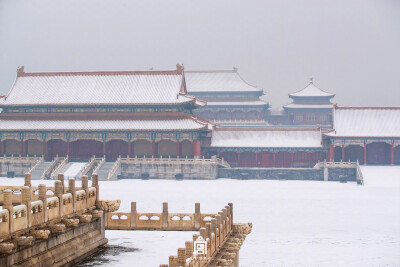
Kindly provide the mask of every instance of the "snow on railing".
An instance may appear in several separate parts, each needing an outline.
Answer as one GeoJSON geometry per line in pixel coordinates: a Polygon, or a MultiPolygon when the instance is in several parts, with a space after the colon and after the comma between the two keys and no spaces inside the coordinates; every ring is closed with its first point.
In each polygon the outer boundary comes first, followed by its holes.
{"type": "Polygon", "coordinates": [[[58,162],[59,162],[60,159],[57,154],[56,156],[53,160],[49,166],[43,173],[41,177],[42,181],[45,177],[50,177],[50,175],[54,168],[56,168],[58,162]]]}
{"type": "Polygon", "coordinates": [[[93,171],[93,173],[97,173],[98,171],[101,167],[106,161],[106,160],[105,156],[104,156],[93,171]]]}
{"type": "Polygon", "coordinates": [[[163,158],[164,157],[157,158],[153,157],[149,158],[144,157],[139,159],[136,155],[134,158],[121,158],[121,163],[136,164],[200,164],[198,165],[205,164],[218,165],[218,164],[228,168],[230,167],[228,163],[224,160],[223,159],[219,159],[215,156],[214,155],[211,159],[199,158],[200,159],[192,158],[179,158],[181,157],[173,158],[169,157],[163,158]]]}
{"type": "Polygon", "coordinates": [[[44,162],[44,157],[41,157],[36,163],[28,172],[28,173],[32,173],[40,164],[44,162]]]}
{"type": "Polygon", "coordinates": [[[28,156],[24,157],[20,156],[16,157],[12,156],[2,156],[4,157],[0,157],[0,162],[4,162],[17,161],[17,162],[24,161],[35,161],[40,160],[41,157],[34,156],[30,157],[28,156]]]}
{"type": "Polygon", "coordinates": [[[117,174],[118,170],[120,170],[121,162],[121,156],[118,157],[118,158],[111,169],[108,175],[107,180],[111,180],[114,179],[116,174],[117,174]]]}
{"type": "Polygon", "coordinates": [[[68,154],[61,162],[51,173],[50,177],[56,177],[61,169],[68,163],[68,154]]]}

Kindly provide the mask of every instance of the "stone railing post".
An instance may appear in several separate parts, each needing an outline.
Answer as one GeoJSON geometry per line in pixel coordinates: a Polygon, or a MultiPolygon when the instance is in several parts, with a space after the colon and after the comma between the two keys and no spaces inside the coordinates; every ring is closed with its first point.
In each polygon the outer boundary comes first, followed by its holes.
{"type": "Polygon", "coordinates": [[[206,228],[205,226],[206,231],[205,235],[206,233],[206,238],[209,238],[210,240],[211,236],[211,223],[206,223],[206,228]]]}
{"type": "Polygon", "coordinates": [[[231,224],[233,224],[233,203],[228,203],[229,207],[230,205],[230,210],[231,224]]]}
{"type": "Polygon", "coordinates": [[[193,243],[198,239],[199,235],[197,234],[193,234],[193,243]]]}
{"type": "Polygon", "coordinates": [[[162,220],[162,228],[168,228],[168,203],[166,202],[163,203],[162,220]]]}
{"type": "Polygon", "coordinates": [[[206,234],[206,228],[200,228],[199,232],[200,236],[202,236],[205,241],[207,237],[206,234]]]}
{"type": "Polygon", "coordinates": [[[186,262],[186,253],[185,248],[178,248],[178,258],[177,262],[179,267],[181,266],[185,266],[186,262]]]}
{"type": "Polygon", "coordinates": [[[82,186],[82,190],[86,191],[85,192],[86,199],[85,200],[85,206],[87,210],[88,208],[88,197],[89,193],[88,188],[88,177],[89,176],[85,175],[83,177],[82,175],[81,182],[82,186]]]}
{"type": "Polygon", "coordinates": [[[72,194],[73,206],[73,211],[75,214],[76,210],[76,195],[75,184],[75,180],[71,179],[69,179],[69,183],[68,192],[72,194]]]}
{"type": "Polygon", "coordinates": [[[59,214],[60,218],[63,217],[63,186],[61,181],[59,180],[57,181],[55,181],[55,196],[58,197],[59,201],[59,214]]]}
{"type": "Polygon", "coordinates": [[[178,267],[178,260],[176,256],[170,256],[169,259],[169,267],[178,267]]]}
{"type": "Polygon", "coordinates": [[[219,248],[221,244],[222,239],[221,234],[222,233],[221,230],[221,217],[220,215],[216,215],[217,234],[216,237],[216,247],[219,248]]]}
{"type": "Polygon", "coordinates": [[[194,222],[196,230],[197,229],[199,229],[201,224],[201,220],[200,207],[200,203],[195,203],[195,211],[194,218],[195,222],[194,222]]]}
{"type": "Polygon", "coordinates": [[[96,189],[96,201],[99,201],[99,187],[98,178],[98,174],[92,174],[92,187],[95,187],[96,189]]]}
{"type": "Polygon", "coordinates": [[[131,220],[130,222],[131,228],[135,228],[136,226],[136,221],[137,213],[136,206],[136,202],[131,202],[131,220]]]}
{"type": "Polygon", "coordinates": [[[14,221],[12,199],[12,191],[9,189],[7,189],[3,191],[4,197],[3,205],[3,209],[7,209],[9,212],[9,232],[11,235],[14,231],[14,221]]]}
{"type": "Polygon", "coordinates": [[[64,188],[65,187],[64,180],[64,174],[58,174],[57,178],[59,178],[57,179],[61,182],[62,190],[62,194],[63,194],[65,193],[64,188]]]}
{"type": "Polygon", "coordinates": [[[38,186],[39,190],[39,198],[43,203],[43,207],[44,221],[45,223],[48,219],[47,208],[47,196],[46,194],[47,190],[46,185],[42,184],[41,184],[38,186]]]}
{"type": "Polygon", "coordinates": [[[25,181],[25,182],[24,186],[31,187],[31,174],[29,173],[25,173],[24,177],[25,181]]]}
{"type": "Polygon", "coordinates": [[[26,186],[25,186],[21,188],[22,198],[22,204],[27,206],[27,223],[28,227],[31,227],[32,223],[32,221],[31,216],[32,218],[31,209],[31,194],[30,187],[26,186]]]}
{"type": "Polygon", "coordinates": [[[186,259],[189,258],[191,258],[193,255],[193,242],[191,241],[186,241],[185,243],[185,247],[186,259]]]}

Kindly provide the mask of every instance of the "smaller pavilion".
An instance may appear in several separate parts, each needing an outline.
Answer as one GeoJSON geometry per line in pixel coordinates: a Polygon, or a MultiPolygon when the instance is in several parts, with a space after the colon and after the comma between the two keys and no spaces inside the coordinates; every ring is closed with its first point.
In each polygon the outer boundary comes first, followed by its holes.
{"type": "Polygon", "coordinates": [[[268,103],[260,99],[263,94],[263,90],[247,83],[239,74],[236,67],[232,70],[210,71],[185,71],[186,82],[188,93],[195,96],[199,99],[207,101],[207,106],[196,109],[194,113],[201,117],[217,123],[222,126],[236,124],[247,124],[245,125],[260,124],[265,125],[264,116],[266,111],[269,107],[268,103]]]}
{"type": "Polygon", "coordinates": [[[322,143],[321,128],[311,129],[290,129],[260,128],[247,129],[243,128],[217,128],[213,132],[210,146],[203,148],[208,156],[215,155],[225,159],[232,167],[311,167],[319,161],[323,161],[326,159],[328,148],[324,147],[322,143]]]}
{"type": "Polygon", "coordinates": [[[294,125],[320,125],[326,128],[332,126],[332,112],[333,104],[329,101],[336,95],[331,93],[324,91],[314,85],[312,77],[309,84],[303,89],[299,91],[289,94],[289,96],[293,101],[293,102],[284,106],[284,109],[287,113],[288,119],[288,123],[294,125]]]}
{"type": "Polygon", "coordinates": [[[329,157],[331,161],[358,161],[362,164],[375,165],[379,165],[400,164],[400,107],[339,107],[335,105],[333,113],[334,122],[333,123],[333,130],[324,134],[324,138],[330,146],[330,152],[329,157]]]}

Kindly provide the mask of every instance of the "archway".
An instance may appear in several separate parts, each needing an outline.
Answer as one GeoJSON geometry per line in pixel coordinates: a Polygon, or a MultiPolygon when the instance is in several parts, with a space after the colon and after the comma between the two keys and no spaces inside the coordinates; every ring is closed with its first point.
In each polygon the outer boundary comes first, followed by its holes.
{"type": "Polygon", "coordinates": [[[71,148],[70,158],[73,159],[85,160],[85,161],[94,156],[97,157],[103,157],[103,143],[99,141],[93,140],[77,140],[70,143],[70,150],[71,148]]]}
{"type": "Polygon", "coordinates": [[[358,160],[360,164],[363,164],[364,162],[364,149],[362,146],[358,145],[347,145],[349,146],[345,147],[345,162],[351,161],[349,162],[355,162],[358,160]]]}
{"type": "Polygon", "coordinates": [[[127,157],[128,153],[128,142],[127,142],[123,140],[114,139],[109,141],[106,144],[106,159],[108,160],[115,161],[119,156],[123,157],[127,157]]]}
{"type": "Polygon", "coordinates": [[[145,157],[143,156],[147,157],[145,158],[152,157],[152,144],[150,141],[141,139],[139,140],[134,141],[133,146],[133,152],[134,156],[141,157],[145,157]]]}
{"type": "Polygon", "coordinates": [[[159,157],[177,157],[177,143],[170,140],[164,139],[165,140],[160,140],[158,143],[158,153],[159,157]]]}
{"type": "Polygon", "coordinates": [[[291,163],[291,156],[289,152],[285,151],[279,151],[276,155],[276,167],[286,168],[290,167],[291,163]]]}
{"type": "Polygon", "coordinates": [[[21,145],[20,141],[13,139],[7,139],[3,141],[2,142],[3,147],[2,151],[3,151],[2,153],[8,156],[14,155],[12,156],[17,156],[20,154],[21,150],[21,145]]]}
{"type": "Polygon", "coordinates": [[[30,139],[24,142],[25,149],[25,154],[29,156],[34,156],[34,155],[38,156],[43,154],[43,141],[40,141],[36,139],[30,139]]]}
{"type": "Polygon", "coordinates": [[[376,165],[383,165],[390,164],[390,160],[391,154],[390,156],[391,150],[391,145],[388,144],[383,142],[375,142],[373,143],[367,144],[367,164],[376,165]]]}
{"type": "Polygon", "coordinates": [[[51,160],[58,155],[58,156],[63,157],[65,157],[67,154],[67,142],[64,141],[60,139],[51,139],[53,140],[49,140],[46,145],[47,147],[47,160],[51,160]]]}
{"type": "Polygon", "coordinates": [[[247,119],[250,120],[260,120],[260,114],[261,112],[254,110],[250,111],[247,114],[247,119]]]}
{"type": "Polygon", "coordinates": [[[400,145],[399,145],[395,147],[394,148],[394,164],[396,165],[400,165],[400,145]]]}
{"type": "Polygon", "coordinates": [[[337,162],[341,162],[342,160],[342,147],[340,146],[335,146],[334,151],[334,161],[337,162]]]}
{"type": "Polygon", "coordinates": [[[242,111],[238,110],[237,110],[233,112],[232,115],[232,120],[245,120],[246,118],[246,113],[242,111]]]}
{"type": "Polygon", "coordinates": [[[193,156],[193,143],[188,140],[183,140],[181,143],[181,157],[185,157],[192,158],[193,156]]]}
{"type": "Polygon", "coordinates": [[[230,113],[226,111],[220,111],[218,112],[217,112],[216,116],[217,120],[230,120],[230,113]]]}

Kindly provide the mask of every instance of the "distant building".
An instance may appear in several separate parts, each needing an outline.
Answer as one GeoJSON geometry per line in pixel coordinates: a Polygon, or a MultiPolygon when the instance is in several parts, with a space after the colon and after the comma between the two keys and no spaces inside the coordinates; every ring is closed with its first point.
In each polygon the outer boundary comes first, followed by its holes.
{"type": "Polygon", "coordinates": [[[293,101],[293,102],[284,106],[284,109],[288,117],[288,124],[295,125],[321,125],[325,127],[330,127],[332,124],[332,112],[333,104],[329,101],[336,95],[322,90],[315,86],[311,78],[308,86],[301,90],[294,93],[289,94],[289,96],[293,101]]]}
{"type": "Polygon", "coordinates": [[[243,80],[235,68],[234,70],[212,71],[185,71],[186,83],[189,94],[207,102],[207,106],[195,110],[195,113],[201,117],[224,126],[233,126],[244,125],[248,126],[265,125],[264,115],[269,107],[268,103],[260,99],[263,94],[263,90],[249,84],[243,80]]]}
{"type": "Polygon", "coordinates": [[[108,160],[114,160],[119,156],[157,157],[161,156],[182,157],[201,157],[201,142],[211,130],[211,125],[206,121],[191,114],[192,110],[206,103],[187,95],[183,67],[177,64],[177,69],[170,71],[62,72],[25,73],[23,68],[19,69],[15,82],[7,96],[0,99],[0,106],[3,110],[0,114],[0,155],[42,155],[47,159],[51,159],[57,155],[63,157],[68,155],[70,159],[86,160],[92,156],[101,157],[105,156],[108,160]]]}

